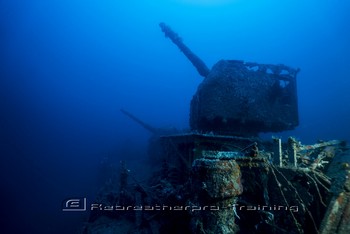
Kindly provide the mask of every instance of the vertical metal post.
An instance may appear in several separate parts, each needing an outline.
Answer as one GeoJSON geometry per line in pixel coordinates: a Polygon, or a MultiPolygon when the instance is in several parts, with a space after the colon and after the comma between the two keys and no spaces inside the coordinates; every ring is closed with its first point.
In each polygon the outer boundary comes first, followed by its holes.
{"type": "Polygon", "coordinates": [[[274,165],[276,165],[282,167],[282,150],[281,139],[279,138],[273,138],[273,148],[274,154],[273,161],[274,165]]]}
{"type": "Polygon", "coordinates": [[[291,137],[289,137],[288,140],[288,156],[289,164],[293,167],[297,167],[297,151],[296,147],[297,143],[295,139],[291,137]]]}

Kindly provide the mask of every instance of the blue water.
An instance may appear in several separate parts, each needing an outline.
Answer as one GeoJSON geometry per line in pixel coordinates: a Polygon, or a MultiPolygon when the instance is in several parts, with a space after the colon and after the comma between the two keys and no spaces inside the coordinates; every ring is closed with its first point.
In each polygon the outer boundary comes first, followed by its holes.
{"type": "Polygon", "coordinates": [[[0,106],[1,206],[0,233],[73,233],[87,217],[84,213],[61,212],[61,203],[63,199],[76,196],[94,197],[99,188],[98,178],[101,164],[106,158],[125,159],[145,157],[149,133],[122,114],[119,109],[124,108],[155,127],[175,127],[179,129],[188,129],[190,101],[202,79],[191,64],[160,30],[158,23],[164,21],[180,34],[187,45],[210,67],[221,59],[238,59],[253,62],[277,64],[282,63],[302,70],[298,76],[298,87],[300,126],[296,130],[285,133],[272,134],[285,137],[291,135],[306,143],[312,143],[317,140],[344,139],[350,141],[350,76],[350,14],[350,3],[346,0],[329,1],[325,0],[156,0],[152,1],[84,0],[0,0],[0,106]]]}

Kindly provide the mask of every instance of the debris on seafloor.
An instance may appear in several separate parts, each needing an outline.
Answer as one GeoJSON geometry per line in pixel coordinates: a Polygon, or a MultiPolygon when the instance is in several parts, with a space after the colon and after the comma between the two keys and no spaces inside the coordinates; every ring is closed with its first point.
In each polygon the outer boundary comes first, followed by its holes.
{"type": "Polygon", "coordinates": [[[345,142],[337,140],[319,142],[313,145],[304,145],[291,136],[285,143],[279,138],[274,138],[270,141],[257,138],[258,133],[267,131],[272,132],[292,129],[298,125],[298,116],[296,86],[297,69],[292,69],[284,65],[265,65],[232,60],[220,60],[211,70],[183,43],[181,38],[162,22],[161,29],[180,49],[198,70],[199,74],[205,78],[192,99],[190,120],[191,132],[181,133],[173,129],[160,129],[152,127],[125,110],[121,111],[153,134],[149,145],[150,165],[143,165],[143,170],[149,167],[149,176],[140,181],[137,174],[128,170],[128,164],[122,160],[120,168],[119,187],[107,185],[100,192],[90,208],[90,218],[83,228],[82,233],[86,234],[99,233],[188,233],[211,234],[254,233],[349,233],[350,229],[350,151],[345,142]]]}

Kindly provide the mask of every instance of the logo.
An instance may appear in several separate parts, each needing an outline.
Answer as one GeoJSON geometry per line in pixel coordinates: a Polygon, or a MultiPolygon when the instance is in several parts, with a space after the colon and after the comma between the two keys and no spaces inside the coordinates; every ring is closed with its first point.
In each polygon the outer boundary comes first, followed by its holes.
{"type": "MultiPolygon", "coordinates": [[[[89,209],[91,211],[189,211],[193,212],[198,211],[203,211],[207,210],[212,211],[217,211],[223,209],[227,209],[231,210],[239,217],[236,212],[239,211],[272,211],[270,212],[284,211],[299,212],[299,206],[284,206],[276,205],[270,206],[262,205],[252,205],[248,206],[236,204],[233,204],[226,207],[212,206],[207,205],[203,206],[182,206],[156,205],[132,205],[122,206],[117,204],[113,205],[107,205],[100,203],[91,203],[89,209]]],[[[87,211],[87,198],[70,198],[66,199],[62,202],[62,211],[87,211]]]]}
{"type": "Polygon", "coordinates": [[[62,211],[86,211],[86,198],[71,198],[63,201],[62,206],[62,211]]]}

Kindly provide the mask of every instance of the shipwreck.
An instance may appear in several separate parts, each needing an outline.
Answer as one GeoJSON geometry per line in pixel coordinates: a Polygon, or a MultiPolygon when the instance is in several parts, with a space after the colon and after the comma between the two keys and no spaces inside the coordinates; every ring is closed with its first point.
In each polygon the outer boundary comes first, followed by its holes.
{"type": "Polygon", "coordinates": [[[285,143],[279,137],[264,141],[258,137],[261,132],[279,132],[293,129],[299,125],[296,76],[300,70],[283,65],[263,64],[238,60],[220,60],[211,69],[185,45],[179,35],[162,22],[159,26],[164,33],[185,55],[204,79],[193,96],[190,108],[190,132],[180,132],[173,129],[162,129],[151,126],[125,110],[121,112],[152,133],[149,149],[149,156],[152,169],[147,180],[141,181],[128,170],[128,162],[121,161],[118,180],[112,182],[116,186],[105,186],[89,209],[91,214],[84,226],[81,233],[187,233],[210,234],[253,233],[350,233],[350,168],[349,164],[350,152],[346,142],[337,140],[321,141],[311,145],[304,145],[291,136],[285,143]]]}

